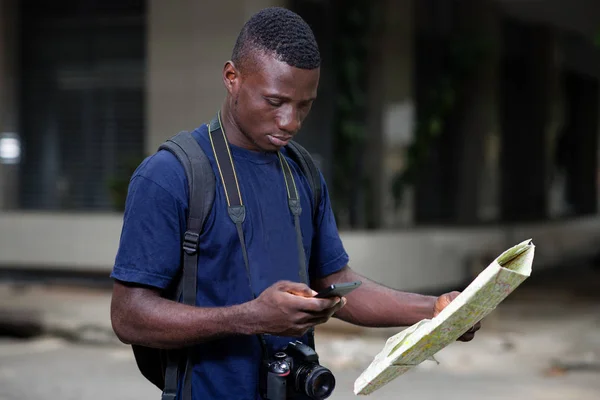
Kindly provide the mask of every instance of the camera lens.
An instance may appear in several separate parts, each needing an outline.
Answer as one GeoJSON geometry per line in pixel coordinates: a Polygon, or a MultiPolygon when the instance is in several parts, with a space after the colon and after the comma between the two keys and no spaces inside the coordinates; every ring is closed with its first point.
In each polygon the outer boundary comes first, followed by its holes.
{"type": "Polygon", "coordinates": [[[300,367],[297,374],[297,388],[304,388],[304,393],[310,398],[316,400],[326,399],[331,395],[335,387],[335,379],[331,371],[324,367],[314,363],[312,364],[306,364],[300,367]]]}

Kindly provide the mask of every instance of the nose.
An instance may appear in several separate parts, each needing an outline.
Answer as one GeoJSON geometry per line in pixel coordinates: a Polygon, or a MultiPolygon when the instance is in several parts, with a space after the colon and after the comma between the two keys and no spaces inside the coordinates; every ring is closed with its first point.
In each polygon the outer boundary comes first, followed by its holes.
{"type": "Polygon", "coordinates": [[[293,135],[300,129],[301,123],[300,117],[297,108],[291,105],[290,105],[287,107],[282,107],[281,111],[277,119],[277,124],[279,129],[291,135],[293,135]]]}

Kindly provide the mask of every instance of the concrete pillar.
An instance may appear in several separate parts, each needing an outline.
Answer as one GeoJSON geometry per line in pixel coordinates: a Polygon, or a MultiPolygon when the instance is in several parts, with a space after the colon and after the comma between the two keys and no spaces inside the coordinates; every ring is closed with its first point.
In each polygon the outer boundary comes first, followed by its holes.
{"type": "Polygon", "coordinates": [[[244,23],[251,14],[265,7],[276,5],[284,1],[264,0],[247,0],[242,2],[235,0],[223,0],[216,2],[206,2],[194,0],[149,0],[148,31],[147,109],[147,131],[145,145],[146,154],[153,153],[164,140],[181,130],[190,130],[208,121],[220,107],[225,94],[221,76],[223,65],[230,57],[237,36],[244,23]]]}
{"type": "MultiPolygon", "coordinates": [[[[17,81],[18,77],[16,64],[17,46],[17,37],[18,6],[16,0],[0,0],[0,137],[4,133],[18,133],[17,81]]],[[[0,164],[0,210],[16,208],[18,204],[18,165],[0,164]]]]}
{"type": "Polygon", "coordinates": [[[412,211],[409,191],[400,208],[396,208],[392,188],[393,180],[404,167],[406,149],[412,139],[414,114],[414,107],[412,93],[413,46],[414,15],[412,0],[387,0],[380,3],[378,13],[375,18],[369,69],[368,151],[367,168],[371,185],[370,201],[371,211],[371,223],[376,227],[395,227],[410,223],[412,211]]]}

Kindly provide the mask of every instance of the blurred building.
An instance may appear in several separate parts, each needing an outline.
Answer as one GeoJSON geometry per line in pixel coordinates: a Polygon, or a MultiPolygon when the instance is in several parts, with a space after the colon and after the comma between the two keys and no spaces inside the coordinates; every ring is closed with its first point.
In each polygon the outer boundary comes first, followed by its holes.
{"type": "Polygon", "coordinates": [[[545,266],[595,254],[600,244],[600,48],[593,43],[600,31],[600,4],[595,0],[489,0],[345,0],[225,0],[214,2],[191,0],[56,0],[48,3],[29,0],[0,0],[0,268],[110,271],[119,238],[122,206],[129,175],[144,156],[150,154],[169,136],[208,121],[221,104],[224,94],[220,73],[244,21],[258,9],[279,4],[299,12],[314,29],[324,58],[319,98],[298,139],[315,155],[329,183],[338,221],[356,269],[398,287],[417,288],[457,284],[470,276],[467,266],[481,258],[487,260],[506,246],[533,236],[545,266]]]}

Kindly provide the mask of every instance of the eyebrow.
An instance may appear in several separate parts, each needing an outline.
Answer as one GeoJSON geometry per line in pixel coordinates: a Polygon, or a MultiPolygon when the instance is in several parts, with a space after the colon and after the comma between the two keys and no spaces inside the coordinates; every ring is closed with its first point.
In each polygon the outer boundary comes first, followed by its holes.
{"type": "MultiPolygon", "coordinates": [[[[294,101],[293,99],[287,96],[283,95],[272,94],[268,94],[264,96],[270,98],[274,98],[289,102],[294,101]]],[[[298,100],[298,102],[310,102],[316,100],[316,95],[315,97],[311,97],[307,99],[298,100]]]]}

